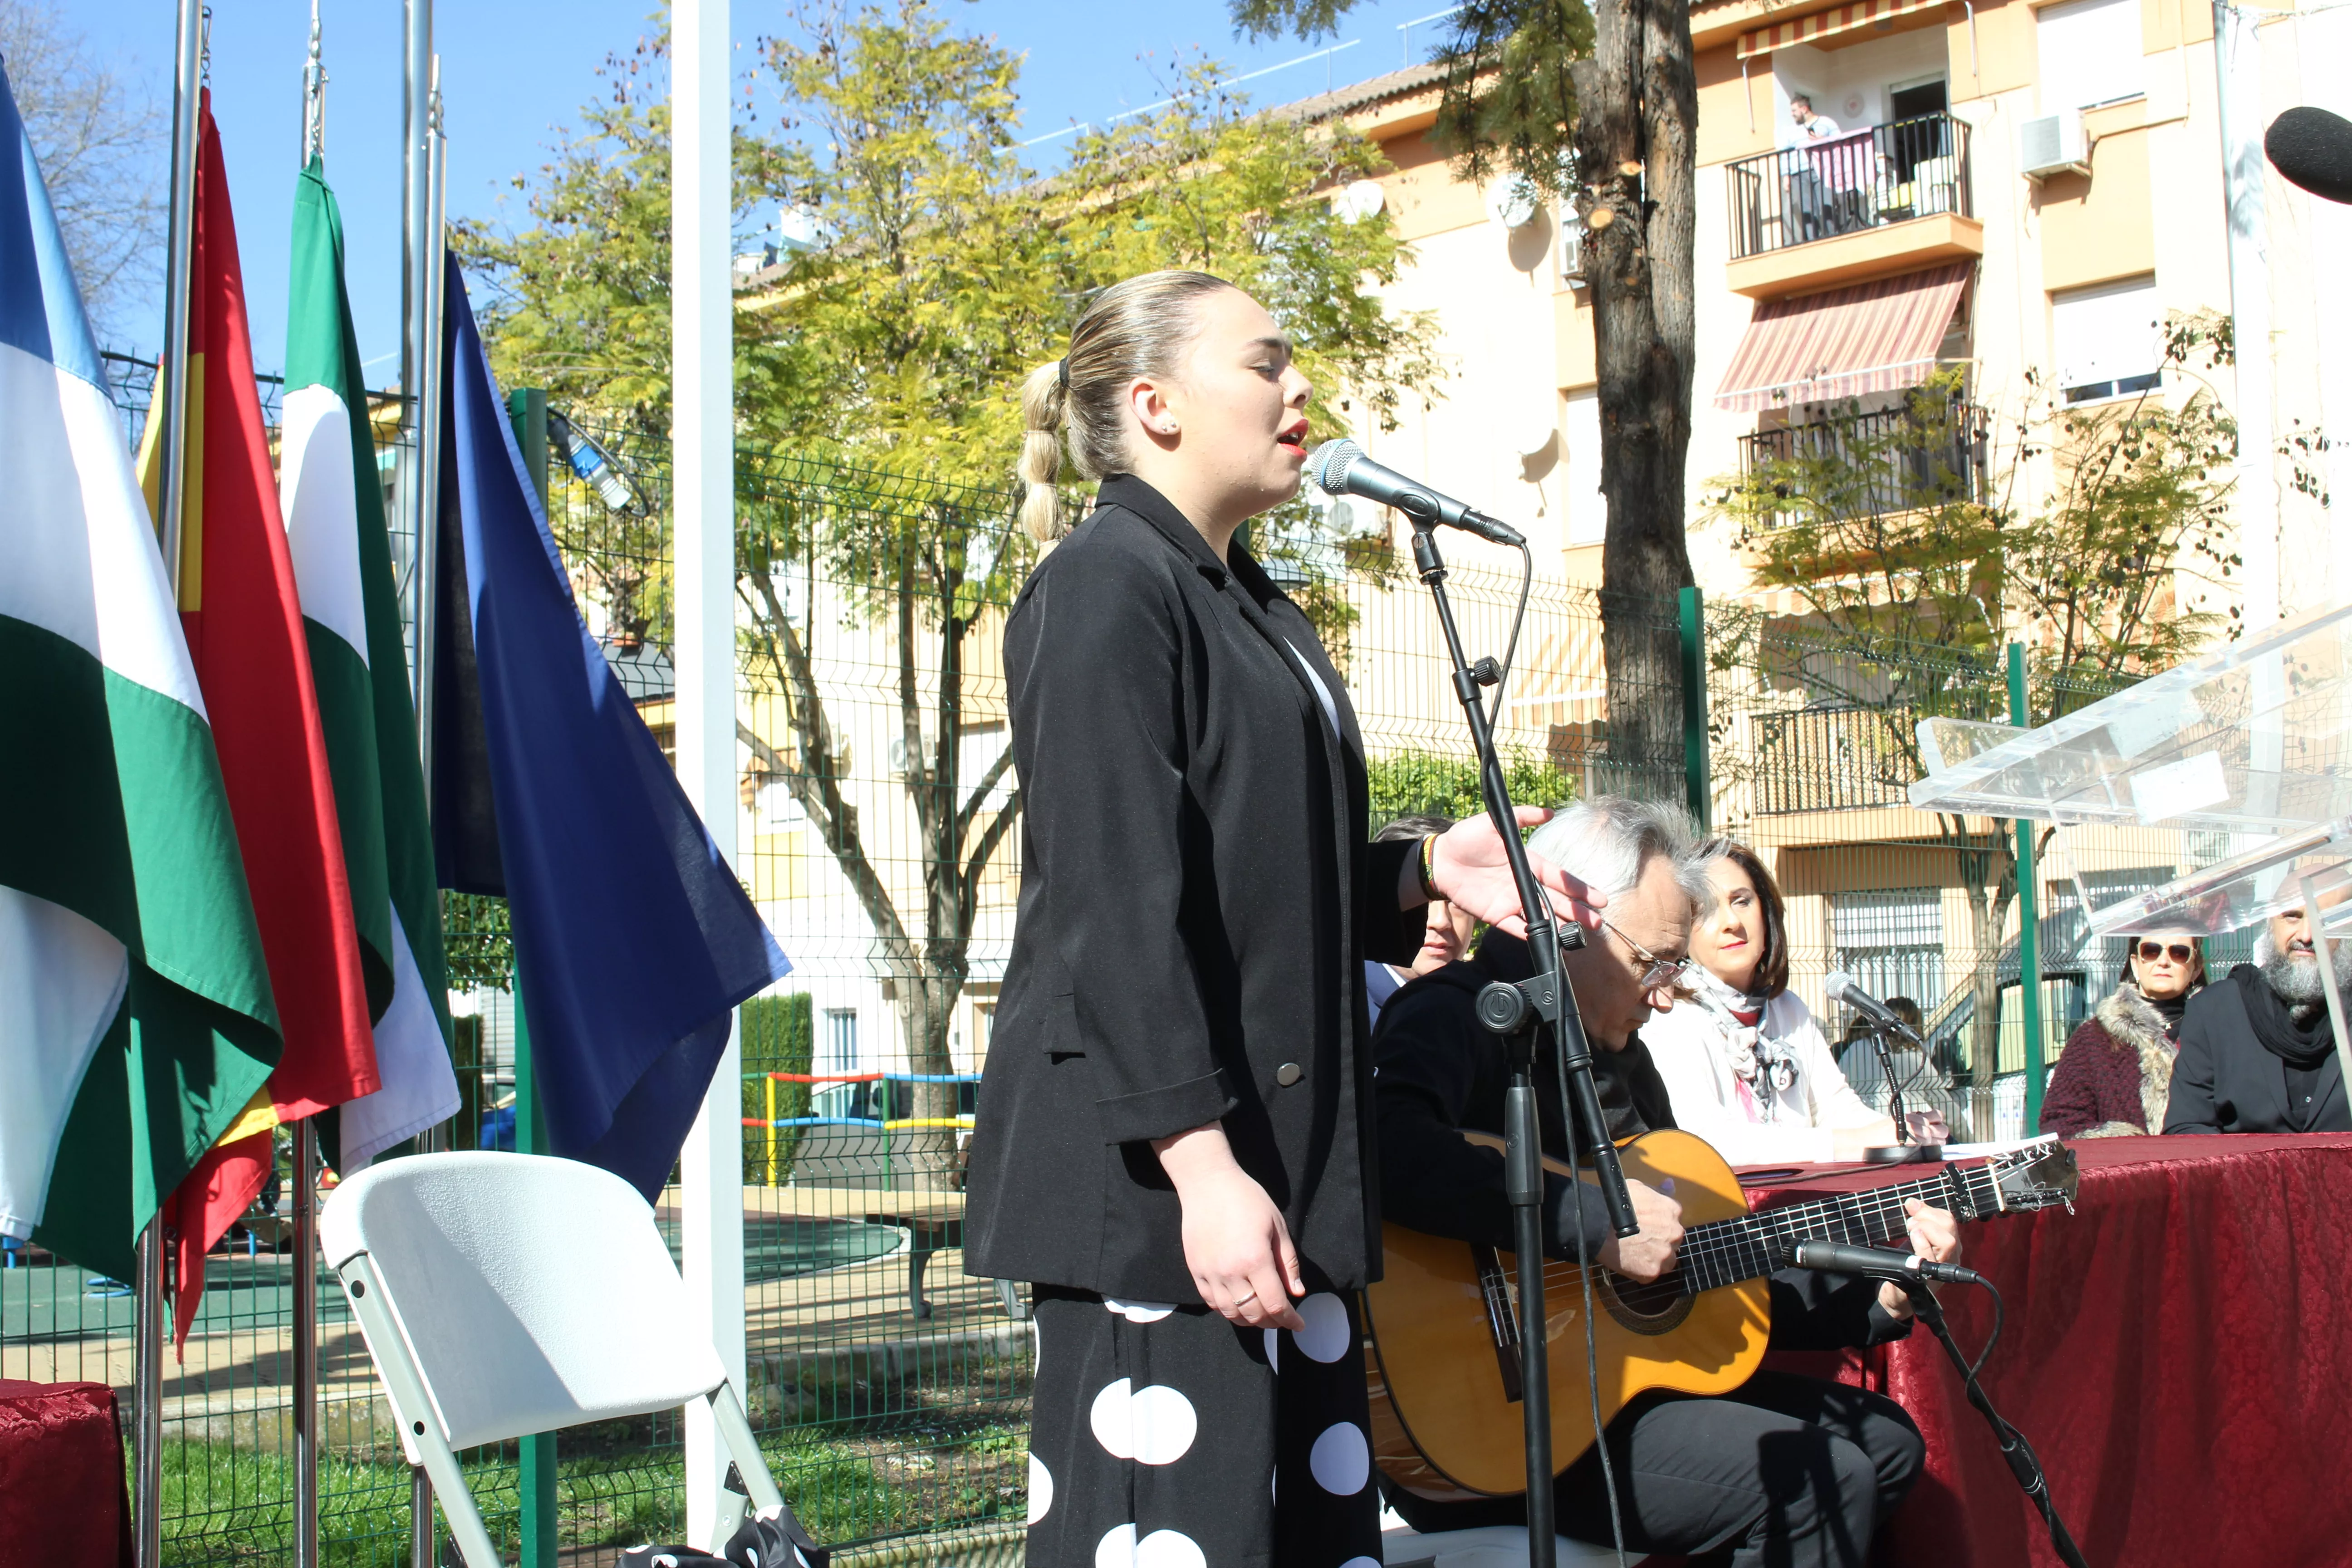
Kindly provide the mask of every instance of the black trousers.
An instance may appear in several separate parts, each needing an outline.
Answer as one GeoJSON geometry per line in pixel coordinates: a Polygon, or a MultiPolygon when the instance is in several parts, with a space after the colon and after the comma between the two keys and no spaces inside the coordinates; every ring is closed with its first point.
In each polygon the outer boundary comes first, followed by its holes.
{"type": "MultiPolygon", "coordinates": [[[[1873,1538],[1918,1477],[1926,1448],[1916,1428],[1899,1405],[1879,1394],[1821,1380],[1762,1371],[1730,1395],[1703,1398],[1672,1394],[1647,1394],[1625,1407],[1607,1429],[1629,1550],[1697,1557],[1726,1551],[1736,1568],[1864,1568],[1873,1538]]],[[[1611,1539],[1609,1505],[1597,1453],[1587,1453],[1555,1482],[1560,1533],[1600,1544],[1611,1539]]],[[[1525,1521],[1523,1505],[1516,1499],[1487,1504],[1434,1505],[1402,1497],[1392,1500],[1415,1529],[1428,1531],[1525,1521]]]]}
{"type": "Polygon", "coordinates": [[[1039,1289],[1026,1563],[1042,1568],[1379,1568],[1378,1490],[1372,1480],[1360,1327],[1350,1293],[1317,1289],[1298,1304],[1305,1332],[1241,1330],[1203,1307],[1112,1300],[1045,1288],[1039,1289]]]}

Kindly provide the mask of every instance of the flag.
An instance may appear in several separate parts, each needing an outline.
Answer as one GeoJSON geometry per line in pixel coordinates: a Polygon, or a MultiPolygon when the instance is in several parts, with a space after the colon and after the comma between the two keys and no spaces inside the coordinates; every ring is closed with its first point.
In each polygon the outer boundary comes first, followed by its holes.
{"type": "Polygon", "coordinates": [[[340,212],[317,155],[297,179],[281,444],[280,493],[362,954],[391,977],[390,1000],[373,1026],[379,1089],[320,1116],[330,1163],[348,1175],[376,1154],[457,1114],[461,1103],[451,1060],[446,967],[419,752],[381,482],[344,279],[344,247],[340,212]]]}
{"type": "MultiPolygon", "coordinates": [[[[392,950],[382,881],[363,920],[353,906],[301,608],[255,381],[237,247],[222,147],[206,91],[200,102],[190,280],[185,485],[178,600],[188,647],[208,709],[282,1028],[285,1052],[245,1116],[225,1133],[176,1194],[175,1334],[183,1343],[205,1288],[205,1254],[246,1210],[265,1184],[274,1157],[271,1129],[377,1089],[372,1018],[392,998],[392,971],[363,951],[362,931],[378,956],[392,950]]],[[[156,452],[153,417],[142,459],[156,452]]]]}
{"type": "Polygon", "coordinates": [[[34,153],[0,71],[0,745],[14,763],[0,774],[0,1230],[121,1279],[132,1275],[136,1236],[268,1077],[281,1052],[278,1021],[205,697],[194,670],[147,507],[142,499],[34,153]]]}
{"type": "Polygon", "coordinates": [[[685,796],[676,776],[579,615],[535,486],[528,477],[475,326],[460,268],[447,262],[443,473],[433,742],[435,826],[444,884],[508,897],[532,1062],[554,1152],[611,1169],[652,1199],[665,1183],[709,1084],[737,1005],[788,973],[791,967],[685,796]]]}

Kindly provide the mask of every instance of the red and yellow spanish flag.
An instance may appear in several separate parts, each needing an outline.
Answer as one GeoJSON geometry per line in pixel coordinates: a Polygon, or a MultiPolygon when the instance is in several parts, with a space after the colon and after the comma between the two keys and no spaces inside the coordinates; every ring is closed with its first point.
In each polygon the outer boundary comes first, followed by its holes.
{"type": "MultiPolygon", "coordinates": [[[[254,375],[239,259],[221,147],[207,93],[201,103],[191,274],[185,479],[179,593],[180,616],[212,727],[286,1046],[264,1089],[186,1178],[165,1207],[165,1223],[176,1230],[174,1331],[183,1347],[204,1289],[205,1253],[241,1216],[266,1183],[273,1160],[272,1129],[377,1089],[369,992],[340,837],[333,788],[291,558],[254,375]]],[[[140,475],[152,503],[159,486],[156,416],[152,410],[140,475]]]]}

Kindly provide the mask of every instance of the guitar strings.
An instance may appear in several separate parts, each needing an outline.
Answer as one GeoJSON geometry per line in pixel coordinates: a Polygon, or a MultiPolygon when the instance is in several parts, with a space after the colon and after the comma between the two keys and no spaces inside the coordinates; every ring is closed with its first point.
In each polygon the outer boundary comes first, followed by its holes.
{"type": "Polygon", "coordinates": [[[1937,1177],[1882,1187],[1702,1224],[1686,1232],[1682,1252],[1690,1294],[1774,1271],[1780,1245],[1805,1239],[1829,1239],[1872,1244],[1895,1237],[1908,1227],[1903,1204],[1910,1198],[1950,1197],[1956,1181],[1971,1215],[1983,1213],[1989,1199],[1997,1203],[1997,1182],[1989,1164],[1954,1170],[1937,1177]]]}

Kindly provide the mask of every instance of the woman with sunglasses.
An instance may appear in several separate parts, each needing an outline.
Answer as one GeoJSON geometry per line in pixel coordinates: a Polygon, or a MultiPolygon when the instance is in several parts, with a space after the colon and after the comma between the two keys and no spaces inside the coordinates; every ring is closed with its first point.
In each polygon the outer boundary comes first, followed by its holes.
{"type": "Polygon", "coordinates": [[[1789,987],[1789,945],[1782,896],[1754,850],[1726,837],[1706,846],[1715,904],[1694,926],[1683,998],[1643,1033],[1670,1094],[1675,1125],[1705,1139],[1733,1165],[1856,1159],[1865,1147],[1895,1142],[1895,1122],[1863,1100],[1849,1084],[1808,1006],[1789,987]]]}
{"type": "Polygon", "coordinates": [[[2182,1019],[2189,998],[2206,984],[2200,938],[2188,931],[2167,931],[2132,937],[2117,987],[2070,1037],[2046,1089],[2039,1130],[2066,1137],[2107,1137],[2146,1133],[2162,1127],[2182,1019]]]}

